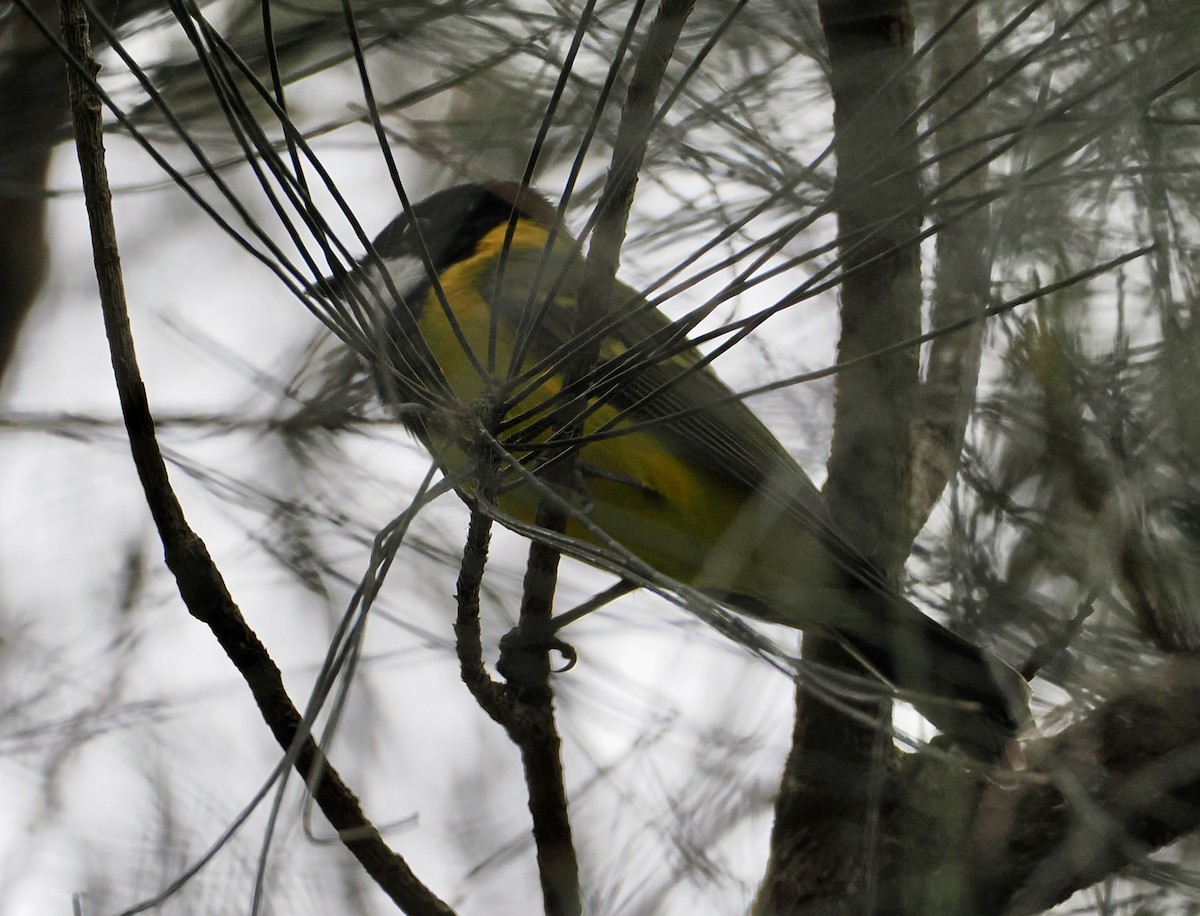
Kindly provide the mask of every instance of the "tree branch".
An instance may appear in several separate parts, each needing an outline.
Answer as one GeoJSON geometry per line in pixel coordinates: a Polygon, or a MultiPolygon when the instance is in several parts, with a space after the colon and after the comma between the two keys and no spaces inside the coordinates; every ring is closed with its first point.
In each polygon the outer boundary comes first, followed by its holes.
{"type": "MultiPolygon", "coordinates": [[[[560,555],[552,545],[535,539],[530,545],[519,624],[507,647],[502,643],[501,672],[509,682],[508,694],[517,701],[511,705],[494,704],[502,714],[501,722],[522,753],[546,913],[573,916],[582,910],[577,867],[561,761],[561,741],[555,725],[547,648],[553,633],[551,619],[560,555]]],[[[604,319],[611,298],[627,219],[653,119],[654,105],[676,44],[694,0],[662,0],[635,68],[622,112],[605,187],[597,211],[597,224],[577,298],[572,333],[578,336],[604,319]]],[[[601,341],[598,336],[591,345],[579,348],[561,367],[564,391],[587,376],[598,357],[601,341]]],[[[535,523],[539,528],[560,533],[566,530],[567,517],[562,508],[545,499],[539,504],[535,523]]],[[[568,460],[553,463],[544,480],[548,486],[571,487],[576,465],[573,454],[568,460]]],[[[574,408],[568,402],[555,420],[556,434],[569,441],[579,437],[580,423],[571,419],[574,408]]]]}
{"type": "MultiPolygon", "coordinates": [[[[905,76],[911,53],[911,22],[907,4],[898,0],[821,0],[818,5],[829,51],[837,167],[835,194],[842,265],[848,270],[842,287],[840,363],[914,336],[920,331],[919,239],[921,202],[914,123],[903,128],[913,104],[905,76]]],[[[876,895],[879,792],[892,747],[886,728],[872,727],[808,694],[798,685],[792,748],[777,801],[768,867],[755,906],[755,912],[779,914],[813,910],[854,913],[868,912],[876,895]]],[[[839,374],[835,426],[825,495],[834,514],[867,555],[892,576],[899,573],[910,546],[908,511],[909,459],[917,377],[917,351],[911,348],[857,364],[839,374]]],[[[809,662],[857,669],[838,644],[806,635],[802,655],[809,662]]],[[[862,709],[869,722],[884,723],[890,706],[873,702],[862,709]]]]}
{"type": "Polygon", "coordinates": [[[248,684],[263,717],[282,748],[293,757],[295,769],[311,783],[315,799],[348,848],[385,893],[407,913],[422,916],[448,916],[454,912],[419,881],[401,857],[391,851],[363,813],[356,797],[331,767],[309,732],[309,727],[286,693],[280,672],[234,602],[204,543],[188,525],[171,485],[156,437],[146,392],[138,367],[125,299],[103,148],[101,106],[93,86],[99,67],[91,54],[86,13],[76,0],[60,0],[64,43],[78,65],[67,62],[72,113],[104,320],[118,392],[135,466],[164,548],[165,558],[190,614],[207,625],[248,684]]]}
{"type": "MultiPolygon", "coordinates": [[[[925,380],[920,396],[921,408],[916,419],[910,505],[910,526],[914,534],[921,528],[957,468],[978,380],[985,326],[983,321],[975,321],[958,333],[944,335],[931,342],[925,380]]],[[[964,8],[954,27],[935,46],[933,53],[933,83],[941,91],[931,113],[942,122],[934,134],[941,186],[956,182],[959,198],[984,197],[989,175],[988,156],[971,141],[988,135],[987,104],[958,110],[985,88],[986,69],[972,62],[980,47],[978,8],[964,8]]],[[[991,268],[990,209],[987,205],[959,214],[938,214],[954,228],[937,233],[936,271],[931,308],[931,326],[938,327],[981,315],[988,306],[991,268]]],[[[960,5],[952,0],[937,0],[935,28],[944,26],[960,5]]]]}
{"type": "Polygon", "coordinates": [[[1025,744],[1029,770],[992,779],[982,773],[965,780],[960,767],[927,754],[911,756],[895,779],[899,801],[888,823],[890,857],[883,867],[895,877],[894,906],[877,912],[1023,916],[1042,911],[1200,827],[1200,695],[1200,655],[1190,654],[1170,658],[1141,683],[1118,695],[1057,736],[1025,744]],[[948,812],[955,809],[955,818],[969,829],[959,829],[948,821],[948,812]],[[940,836],[958,848],[938,848],[940,836]]]}

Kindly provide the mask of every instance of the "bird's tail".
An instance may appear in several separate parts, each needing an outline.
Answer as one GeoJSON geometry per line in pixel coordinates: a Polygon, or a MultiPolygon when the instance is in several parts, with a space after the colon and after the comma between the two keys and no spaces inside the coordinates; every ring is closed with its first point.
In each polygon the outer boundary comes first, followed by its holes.
{"type": "Polygon", "coordinates": [[[901,597],[862,589],[858,591],[855,611],[843,617],[837,631],[869,666],[890,681],[921,714],[972,755],[989,760],[1000,759],[1007,745],[1029,724],[1029,686],[1018,672],[991,654],[948,630],[901,597]],[[864,621],[865,626],[852,626],[855,619],[864,621]]]}

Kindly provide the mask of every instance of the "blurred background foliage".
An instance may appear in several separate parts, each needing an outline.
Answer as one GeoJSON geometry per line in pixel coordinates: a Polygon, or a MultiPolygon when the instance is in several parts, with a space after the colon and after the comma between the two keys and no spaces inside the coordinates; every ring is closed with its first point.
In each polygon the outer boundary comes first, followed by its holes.
{"type": "MultiPolygon", "coordinates": [[[[910,4],[916,51],[897,79],[912,90],[925,211],[922,272],[927,328],[975,316],[970,329],[923,345],[928,447],[912,500],[920,533],[907,571],[915,599],[1015,664],[1035,664],[1035,712],[1044,731],[1060,729],[1159,659],[1200,645],[1200,350],[1196,320],[1200,9],[1190,0],[918,0],[910,4]],[[985,319],[982,311],[1151,244],[1147,255],[985,319]]],[[[567,221],[581,231],[602,184],[635,54],[654,10],[636,2],[353,2],[354,42],[341,5],[219,0],[199,6],[132,1],[92,7],[103,85],[123,117],[108,116],[118,224],[149,392],[185,506],[302,703],[379,531],[414,493],[428,460],[379,408],[341,349],[278,278],[299,289],[329,269],[313,212],[278,201],[302,135],[329,174],[303,163],[305,190],[352,258],[364,247],[332,193],[342,194],[369,238],[401,209],[375,131],[385,136],[410,197],[465,180],[530,176],[550,196],[579,174],[567,221]],[[183,189],[229,223],[223,228],[189,201],[183,189]],[[359,63],[368,71],[378,116],[365,98],[359,63]]],[[[388,908],[348,856],[312,841],[293,785],[273,826],[259,804],[241,829],[224,834],[267,779],[278,755],[232,671],[178,602],[129,468],[96,311],[58,53],[31,24],[31,13],[57,27],[54,6],[25,0],[0,12],[0,499],[0,784],[7,825],[0,834],[0,912],[62,912],[76,893],[83,913],[113,913],[172,886],[160,912],[244,912],[258,883],[268,912],[386,912],[388,908]],[[193,877],[188,870],[210,846],[215,859],[193,877]]],[[[649,141],[620,276],[657,293],[675,316],[716,301],[700,332],[717,348],[750,319],[755,331],[718,356],[716,369],[738,391],[781,382],[829,366],[837,339],[838,277],[829,64],[814,2],[697,3],[667,74],[671,103],[649,141]]],[[[599,913],[743,912],[761,875],[778,772],[787,748],[790,684],[776,672],[656,598],[633,595],[576,626],[581,668],[555,681],[588,911],[599,913]]],[[[420,514],[377,606],[330,754],[416,871],[462,913],[527,913],[537,892],[516,755],[458,684],[450,624],[465,510],[446,498],[420,514]]],[[[1062,912],[1182,913],[1196,909],[1195,843],[1183,840],[1076,896],[1062,912]]],[[[749,401],[818,481],[829,444],[834,377],[757,394],[749,401]]],[[[519,539],[499,534],[485,597],[485,652],[514,621],[523,553],[519,539]]],[[[612,580],[571,563],[558,601],[568,608],[612,580]]]]}

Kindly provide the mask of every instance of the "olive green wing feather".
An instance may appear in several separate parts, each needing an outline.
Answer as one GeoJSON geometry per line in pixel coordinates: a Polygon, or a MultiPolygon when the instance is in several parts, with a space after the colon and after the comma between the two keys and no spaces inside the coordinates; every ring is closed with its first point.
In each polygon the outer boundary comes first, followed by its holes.
{"type": "MultiPolygon", "coordinates": [[[[837,563],[869,587],[889,592],[881,572],[839,531],[820,493],[784,447],[744,403],[702,361],[702,354],[684,340],[685,330],[624,284],[615,284],[613,306],[606,318],[601,359],[588,381],[588,398],[598,397],[622,410],[624,419],[638,426],[648,425],[679,454],[718,476],[727,476],[783,505],[803,527],[817,536],[837,563]]],[[[547,356],[570,343],[576,308],[575,294],[582,283],[583,262],[571,249],[550,252],[511,251],[505,265],[505,279],[497,292],[495,283],[480,284],[504,321],[518,321],[546,301],[547,292],[556,290],[535,334],[539,345],[530,351],[533,358],[547,356]],[[537,279],[540,293],[531,299],[528,291],[537,279]]]]}
{"type": "MultiPolygon", "coordinates": [[[[629,425],[612,428],[613,435],[652,429],[668,448],[691,463],[763,495],[769,505],[784,507],[798,526],[819,540],[830,560],[845,571],[849,580],[865,590],[838,610],[858,609],[832,630],[846,638],[869,663],[901,687],[916,692],[912,699],[928,718],[982,758],[993,760],[1028,718],[1026,687],[1022,676],[927,617],[891,589],[882,573],[841,532],[817,489],[774,436],[703,361],[699,352],[686,341],[687,324],[673,322],[626,286],[617,283],[608,316],[604,319],[600,361],[587,380],[579,404],[598,400],[616,407],[629,425]]],[[[582,281],[583,263],[572,250],[551,253],[511,251],[506,268],[514,282],[482,284],[501,322],[519,322],[533,311],[541,316],[529,357],[534,361],[551,359],[556,351],[572,346],[577,293],[582,281]],[[527,290],[538,281],[542,294],[529,299],[527,290]],[[546,309],[539,309],[553,284],[557,285],[546,309]]]]}

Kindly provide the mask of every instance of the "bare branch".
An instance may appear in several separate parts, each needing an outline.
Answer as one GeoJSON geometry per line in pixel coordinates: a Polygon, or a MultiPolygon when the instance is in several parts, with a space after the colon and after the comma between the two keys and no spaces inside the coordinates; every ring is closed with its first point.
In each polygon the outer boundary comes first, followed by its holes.
{"type": "Polygon", "coordinates": [[[418,880],[401,857],[391,851],[362,811],[357,799],[324,758],[306,723],[286,693],[279,670],[240,612],[203,542],[189,526],[173,490],[156,439],[146,391],[139,372],[126,305],[104,156],[100,102],[91,85],[99,68],[91,54],[87,16],[78,0],[61,0],[63,39],[78,66],[68,66],[72,114],[92,237],[93,250],[104,320],[123,414],[138,475],[164,547],[165,558],[189,612],[208,626],[250,687],[263,717],[283,749],[293,757],[296,770],[306,779],[314,777],[313,795],[332,825],[343,834],[345,844],[384,891],[409,914],[446,914],[454,912],[418,880]]]}

